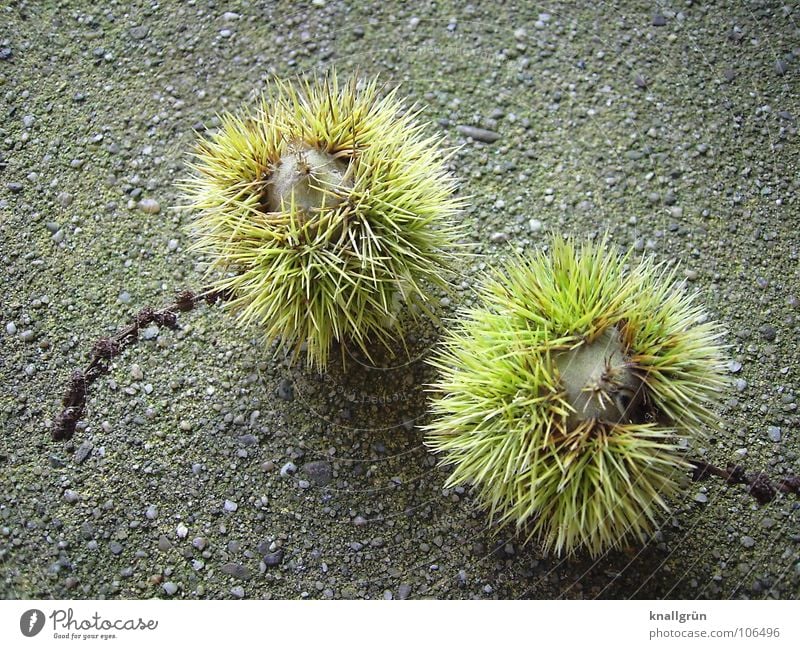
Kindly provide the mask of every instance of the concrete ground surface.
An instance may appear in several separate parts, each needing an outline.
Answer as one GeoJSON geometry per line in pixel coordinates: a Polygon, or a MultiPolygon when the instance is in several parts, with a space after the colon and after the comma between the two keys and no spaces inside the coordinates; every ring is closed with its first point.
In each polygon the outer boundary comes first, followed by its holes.
{"type": "Polygon", "coordinates": [[[776,478],[800,471],[799,232],[800,5],[796,2],[410,3],[317,0],[301,3],[229,1],[73,2],[14,2],[0,9],[0,249],[2,288],[0,346],[0,593],[5,598],[655,598],[796,598],[800,592],[800,505],[793,495],[759,506],[742,486],[693,482],[648,542],[600,556],[549,557],[504,529],[492,529],[466,489],[442,489],[447,473],[426,450],[418,425],[426,422],[426,385],[435,377],[423,358],[442,330],[426,321],[408,336],[413,359],[378,358],[374,364],[334,362],[324,375],[293,366],[219,306],[182,314],[180,332],[148,330],[89,391],[88,410],[71,442],[52,442],[49,432],[71,369],[84,366],[94,340],[115,330],[143,306],[167,304],[178,289],[202,287],[204,260],[188,250],[190,213],[172,210],[198,130],[215,128],[217,114],[253,101],[272,79],[335,67],[342,74],[376,75],[421,107],[429,129],[458,150],[449,164],[470,204],[461,217],[479,256],[465,266],[440,310],[445,318],[472,301],[478,276],[516,251],[542,246],[551,232],[589,236],[608,231],[615,245],[681,264],[681,272],[728,334],[731,383],[720,412],[722,430],[694,451],[721,466],[733,461],[776,478]]]}

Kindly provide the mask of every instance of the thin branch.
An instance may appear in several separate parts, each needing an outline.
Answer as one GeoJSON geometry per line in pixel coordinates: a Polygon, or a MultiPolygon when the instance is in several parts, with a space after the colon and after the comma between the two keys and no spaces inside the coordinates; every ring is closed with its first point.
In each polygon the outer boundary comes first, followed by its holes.
{"type": "Polygon", "coordinates": [[[91,360],[83,370],[77,369],[73,371],[70,377],[67,391],[62,401],[63,409],[55,418],[52,430],[52,438],[57,441],[72,439],[77,423],[85,411],[87,389],[96,379],[109,371],[111,360],[129,346],[137,342],[140,330],[152,324],[174,330],[179,328],[178,321],[178,313],[190,311],[201,301],[212,304],[229,297],[226,293],[209,289],[197,294],[188,290],[178,293],[174,302],[158,310],[146,307],[139,311],[134,318],[132,323],[120,329],[112,336],[99,339],[93,346],[91,360]]]}
{"type": "Polygon", "coordinates": [[[692,477],[693,481],[702,481],[713,475],[719,477],[729,484],[748,484],[748,493],[754,497],[760,504],[765,504],[773,500],[779,491],[783,493],[794,493],[800,495],[800,476],[790,475],[780,480],[776,488],[762,471],[755,474],[747,474],[744,468],[739,465],[728,465],[726,469],[722,469],[702,460],[690,459],[690,463],[694,466],[692,477]]]}

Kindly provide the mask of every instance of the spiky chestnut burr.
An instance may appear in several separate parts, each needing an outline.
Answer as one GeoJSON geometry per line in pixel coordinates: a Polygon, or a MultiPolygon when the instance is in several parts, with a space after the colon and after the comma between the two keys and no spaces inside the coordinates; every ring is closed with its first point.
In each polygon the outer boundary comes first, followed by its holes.
{"type": "Polygon", "coordinates": [[[218,132],[200,141],[184,189],[187,207],[200,212],[191,227],[196,247],[210,258],[210,271],[224,271],[224,276],[213,281],[213,288],[233,294],[228,305],[238,311],[243,322],[258,322],[269,339],[278,338],[296,352],[306,344],[308,366],[325,368],[332,342],[352,343],[369,356],[368,343],[378,340],[387,346],[402,333],[398,311],[404,302],[430,314],[432,289],[446,286],[446,272],[457,246],[458,232],[451,218],[461,205],[454,196],[455,182],[445,168],[447,156],[438,137],[426,136],[416,109],[405,110],[394,89],[384,95],[376,80],[361,85],[354,77],[341,84],[333,72],[322,78],[292,83],[276,81],[256,109],[222,116],[218,132]]]}
{"type": "Polygon", "coordinates": [[[481,305],[465,310],[430,361],[441,373],[433,386],[432,421],[427,427],[427,443],[453,470],[447,485],[474,483],[478,499],[496,522],[514,524],[527,541],[536,536],[548,552],[569,554],[583,547],[593,556],[629,541],[647,539],[669,499],[679,494],[682,473],[692,468],[682,455],[685,444],[716,423],[713,408],[725,383],[721,327],[708,320],[695,295],[685,292],[671,270],[646,258],[637,263],[610,250],[608,240],[580,245],[555,238],[549,251],[518,258],[484,283],[480,291],[481,305]]]}

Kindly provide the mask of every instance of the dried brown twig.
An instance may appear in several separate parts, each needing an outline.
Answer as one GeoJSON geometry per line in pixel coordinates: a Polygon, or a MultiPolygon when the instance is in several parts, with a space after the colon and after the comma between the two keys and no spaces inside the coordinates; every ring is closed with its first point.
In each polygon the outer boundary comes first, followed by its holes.
{"type": "Polygon", "coordinates": [[[693,481],[701,481],[712,475],[719,477],[729,484],[745,484],[749,486],[748,491],[761,505],[774,500],[778,490],[784,493],[791,493],[800,494],[800,476],[790,475],[780,480],[776,488],[764,473],[760,472],[756,474],[747,474],[741,465],[729,465],[725,470],[702,460],[691,459],[690,463],[694,466],[692,477],[693,481]]]}
{"type": "Polygon", "coordinates": [[[209,290],[196,294],[188,289],[177,294],[174,302],[157,311],[147,306],[137,313],[132,323],[120,329],[112,336],[99,339],[93,346],[91,360],[84,370],[74,370],[71,374],[67,391],[63,399],[63,409],[56,417],[53,423],[52,438],[57,441],[71,439],[75,431],[76,424],[84,413],[88,386],[100,376],[109,371],[111,360],[137,341],[140,330],[152,324],[174,330],[178,328],[178,313],[190,311],[201,301],[211,304],[227,299],[227,295],[215,290],[209,290]]]}

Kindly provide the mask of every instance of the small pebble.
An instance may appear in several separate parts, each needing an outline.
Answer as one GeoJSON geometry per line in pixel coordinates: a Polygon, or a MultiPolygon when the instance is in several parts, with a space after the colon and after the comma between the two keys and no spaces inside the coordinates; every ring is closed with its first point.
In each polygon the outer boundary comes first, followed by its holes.
{"type": "Polygon", "coordinates": [[[759,330],[764,340],[771,342],[775,340],[777,336],[777,330],[771,325],[763,325],[759,330]]]}
{"type": "Polygon", "coordinates": [[[148,214],[156,214],[160,212],[160,204],[155,200],[150,198],[146,198],[139,202],[138,206],[140,210],[148,214]]]}
{"type": "Polygon", "coordinates": [[[143,330],[140,335],[143,340],[151,340],[157,338],[159,334],[159,327],[156,325],[151,325],[143,330]]]}
{"type": "Polygon", "coordinates": [[[11,335],[15,335],[17,333],[17,329],[16,324],[12,321],[11,321],[6,324],[6,330],[7,334],[11,335]]]}
{"type": "Polygon", "coordinates": [[[270,567],[274,567],[279,565],[283,558],[283,550],[278,550],[264,555],[263,560],[266,566],[270,567]]]}
{"type": "Polygon", "coordinates": [[[332,479],[332,468],[329,462],[323,460],[319,461],[315,461],[304,464],[301,470],[303,474],[307,476],[312,482],[318,486],[326,486],[332,479]]]}
{"type": "Polygon", "coordinates": [[[93,449],[93,447],[91,443],[87,441],[84,441],[75,453],[75,459],[76,463],[81,464],[89,457],[93,449]]]}
{"type": "Polygon", "coordinates": [[[181,523],[177,526],[176,531],[176,533],[179,538],[184,539],[186,538],[188,534],[188,530],[187,526],[183,523],[181,523]]]}
{"type": "Polygon", "coordinates": [[[168,581],[163,584],[162,587],[165,593],[169,596],[175,595],[178,590],[178,586],[174,582],[168,581]]]}
{"type": "Polygon", "coordinates": [[[500,139],[501,135],[494,131],[466,125],[460,125],[455,128],[459,133],[474,140],[486,143],[492,143],[500,139]]]}
{"type": "Polygon", "coordinates": [[[148,27],[142,25],[140,26],[135,26],[129,30],[130,36],[135,40],[143,40],[148,34],[148,27]]]}
{"type": "Polygon", "coordinates": [[[69,489],[64,491],[63,498],[67,503],[72,504],[76,503],[80,498],[79,494],[73,490],[69,489]]]}
{"type": "Polygon", "coordinates": [[[221,567],[221,571],[226,574],[234,577],[238,579],[249,579],[252,573],[250,569],[238,563],[231,562],[225,564],[221,567]]]}
{"type": "Polygon", "coordinates": [[[234,512],[238,510],[238,506],[235,502],[226,499],[224,502],[223,509],[228,512],[234,512]]]}
{"type": "Polygon", "coordinates": [[[767,434],[770,440],[774,442],[780,442],[782,434],[781,428],[776,426],[769,426],[767,429],[767,434]]]}
{"type": "Polygon", "coordinates": [[[235,587],[231,588],[230,593],[235,597],[239,599],[241,599],[245,597],[245,592],[242,586],[233,586],[235,587]]]}
{"type": "Polygon", "coordinates": [[[288,401],[292,401],[294,397],[294,389],[292,383],[287,379],[283,379],[279,385],[276,391],[278,397],[283,400],[288,401]]]}
{"type": "Polygon", "coordinates": [[[755,541],[752,537],[748,536],[742,536],[740,540],[741,544],[745,547],[747,548],[751,548],[755,545],[755,541]]]}

